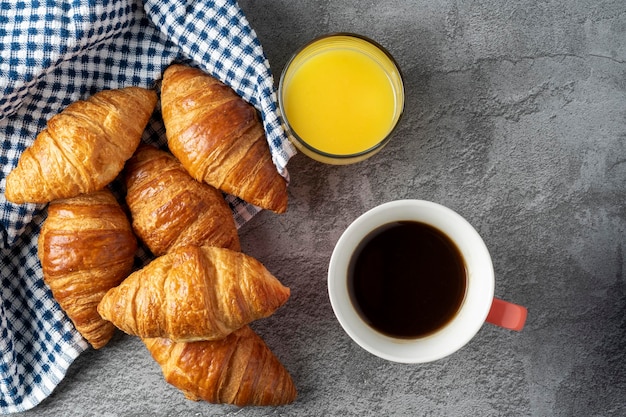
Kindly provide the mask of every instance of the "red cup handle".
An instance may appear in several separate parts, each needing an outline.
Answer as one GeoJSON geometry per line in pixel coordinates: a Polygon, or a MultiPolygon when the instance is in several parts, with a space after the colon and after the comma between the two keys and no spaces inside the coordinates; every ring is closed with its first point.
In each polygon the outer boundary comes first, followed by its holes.
{"type": "Polygon", "coordinates": [[[487,322],[510,330],[520,331],[524,326],[527,316],[527,310],[525,307],[496,298],[494,298],[490,310],[486,319],[487,322]]]}

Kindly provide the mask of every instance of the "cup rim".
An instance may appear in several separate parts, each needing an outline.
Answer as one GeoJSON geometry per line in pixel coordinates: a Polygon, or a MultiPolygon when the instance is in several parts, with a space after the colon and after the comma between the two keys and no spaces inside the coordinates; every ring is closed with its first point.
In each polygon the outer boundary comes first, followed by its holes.
{"type": "Polygon", "coordinates": [[[277,94],[278,106],[280,115],[286,129],[290,137],[294,139],[295,144],[309,152],[320,157],[325,161],[329,163],[340,164],[346,164],[362,160],[375,154],[387,145],[403,117],[405,108],[404,103],[398,114],[397,120],[387,135],[374,145],[369,148],[356,153],[346,154],[338,154],[326,152],[315,147],[299,136],[291,126],[284,111],[283,98],[283,93],[285,78],[292,64],[301,52],[312,45],[327,38],[338,37],[349,37],[361,40],[371,44],[382,52],[390,61],[396,69],[401,85],[401,93],[404,98],[406,94],[404,83],[404,76],[398,63],[393,56],[386,48],[376,41],[366,36],[351,32],[333,32],[318,36],[310,40],[296,50],[290,57],[284,66],[279,78],[277,94]]]}
{"type": "Polygon", "coordinates": [[[393,201],[379,205],[363,213],[348,226],[338,240],[332,253],[328,269],[328,293],[333,311],[341,326],[353,341],[372,354],[390,361],[404,363],[419,363],[430,362],[452,354],[467,344],[478,332],[486,320],[494,295],[494,273],[490,254],[482,238],[470,223],[453,210],[437,203],[423,200],[406,199],[393,201]],[[456,316],[446,326],[434,333],[421,338],[409,339],[396,339],[380,333],[364,322],[351,304],[347,286],[347,269],[352,253],[360,241],[371,231],[378,227],[391,222],[404,220],[424,222],[437,228],[451,238],[459,248],[466,262],[468,280],[465,298],[456,316]]]}

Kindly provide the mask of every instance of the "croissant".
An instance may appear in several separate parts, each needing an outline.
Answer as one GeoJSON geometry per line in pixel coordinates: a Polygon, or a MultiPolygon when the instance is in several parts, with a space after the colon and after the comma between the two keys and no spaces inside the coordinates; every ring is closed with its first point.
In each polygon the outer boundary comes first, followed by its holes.
{"type": "Polygon", "coordinates": [[[148,145],[142,144],[131,159],[126,163],[125,172],[127,192],[126,201],[131,213],[134,232],[148,247],[154,255],[160,256],[176,248],[188,245],[225,247],[237,251],[241,250],[236,226],[232,213],[221,192],[208,184],[197,182],[186,172],[178,160],[167,152],[148,145]]]}
{"type": "Polygon", "coordinates": [[[251,321],[269,316],[289,298],[290,290],[282,285],[259,261],[242,253],[223,248],[187,246],[175,250],[154,260],[142,269],[134,272],[117,287],[109,290],[100,303],[98,310],[102,317],[110,321],[124,332],[144,338],[165,337],[177,341],[213,340],[221,338],[251,321]]]}
{"type": "Polygon", "coordinates": [[[132,156],[140,141],[144,129],[154,109],[157,100],[156,91],[135,87],[129,87],[121,89],[100,91],[86,100],[74,102],[49,120],[45,129],[40,132],[31,146],[24,151],[18,161],[18,165],[7,175],[5,194],[7,200],[19,204],[27,202],[36,203],[46,203],[56,199],[67,198],[101,189],[110,183],[122,170],[125,162],[132,156]]]}
{"type": "Polygon", "coordinates": [[[162,338],[152,338],[143,340],[155,361],[161,366],[165,380],[182,391],[188,399],[197,401],[201,399],[212,403],[233,404],[238,406],[255,405],[282,405],[292,403],[297,395],[296,389],[289,373],[261,338],[247,325],[220,340],[178,343],[162,338]]]}
{"type": "Polygon", "coordinates": [[[126,215],[111,192],[106,188],[100,191],[67,199],[62,199],[51,202],[48,208],[48,215],[42,226],[38,240],[38,256],[41,262],[44,281],[50,288],[54,297],[84,338],[96,349],[105,345],[114,334],[115,328],[111,323],[102,319],[97,311],[97,306],[106,292],[120,283],[132,270],[137,243],[126,215]]]}
{"type": "Polygon", "coordinates": [[[285,180],[278,172],[272,161],[264,129],[255,109],[240,97],[229,87],[198,69],[176,64],[167,68],[164,74],[161,89],[162,110],[169,149],[181,162],[191,176],[257,206],[279,213],[285,212],[287,207],[287,185],[285,180]]]}

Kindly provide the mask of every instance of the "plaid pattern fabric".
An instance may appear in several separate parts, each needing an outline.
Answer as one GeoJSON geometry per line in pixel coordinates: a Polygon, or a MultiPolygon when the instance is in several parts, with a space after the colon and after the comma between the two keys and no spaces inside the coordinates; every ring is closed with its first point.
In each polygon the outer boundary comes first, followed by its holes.
{"type": "MultiPolygon", "coordinates": [[[[287,177],[286,164],[295,151],[288,141],[278,114],[272,74],[259,41],[235,0],[28,0],[0,0],[0,203],[0,248],[2,260],[0,277],[0,413],[5,414],[31,409],[47,397],[62,379],[71,363],[88,346],[56,303],[43,280],[37,253],[37,235],[46,214],[45,206],[32,204],[14,205],[4,199],[5,178],[17,163],[19,156],[45,126],[48,119],[75,100],[82,99],[100,90],[131,85],[155,87],[168,64],[177,61],[200,67],[229,85],[261,112],[273,158],[279,172],[287,177]]],[[[144,134],[144,141],[165,147],[164,130],[158,107],[144,134]]],[[[260,210],[231,196],[226,196],[239,227],[260,210]]],[[[148,251],[144,250],[139,253],[139,265],[149,259],[148,251]]],[[[114,182],[111,187],[116,194],[120,192],[120,185],[114,182]]]]}

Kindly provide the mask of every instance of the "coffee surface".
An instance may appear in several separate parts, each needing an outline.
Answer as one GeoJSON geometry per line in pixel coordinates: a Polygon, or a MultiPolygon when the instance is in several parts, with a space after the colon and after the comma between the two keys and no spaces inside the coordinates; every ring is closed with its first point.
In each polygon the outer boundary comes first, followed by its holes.
{"type": "Polygon", "coordinates": [[[401,221],[387,224],[371,232],[359,245],[352,256],[348,272],[348,290],[353,304],[363,319],[376,330],[389,336],[401,338],[417,338],[429,335],[446,325],[456,314],[464,299],[467,283],[465,263],[459,250],[451,239],[439,230],[427,224],[411,221],[401,221]]]}

